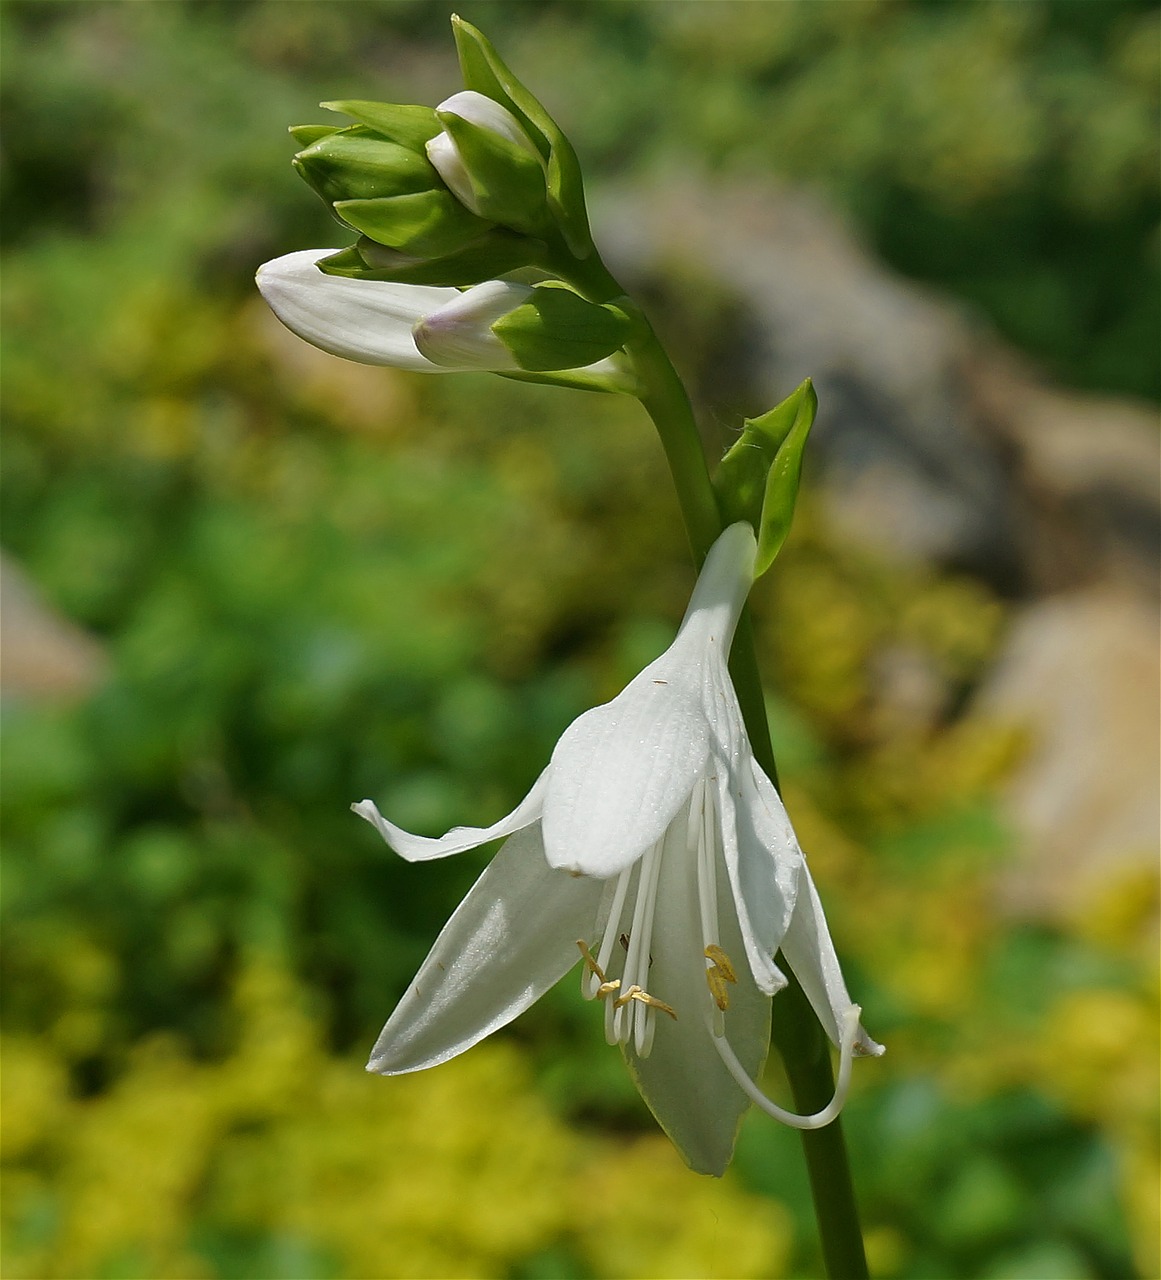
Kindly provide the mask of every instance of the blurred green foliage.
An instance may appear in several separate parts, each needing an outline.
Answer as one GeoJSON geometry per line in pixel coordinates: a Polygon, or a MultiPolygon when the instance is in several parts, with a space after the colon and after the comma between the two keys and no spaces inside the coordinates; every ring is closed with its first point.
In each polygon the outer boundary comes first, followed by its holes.
{"type": "MultiPolygon", "coordinates": [[[[5,1275],[37,1277],[813,1275],[819,1267],[797,1139],[757,1115],[746,1123],[735,1171],[719,1184],[683,1172],[570,982],[494,1042],[439,1070],[391,1083],[362,1076],[360,1058],[482,858],[408,867],[346,810],[365,794],[413,829],[490,821],[520,796],[571,718],[614,692],[669,641],[691,580],[657,448],[632,404],[486,379],[413,378],[332,361],[284,334],[253,295],[251,271],[266,256],[334,240],[334,227],[289,171],[285,125],[314,117],[323,96],[442,97],[456,86],[445,6],[431,3],[101,3],[4,6],[5,419],[2,538],[55,605],[102,639],[113,674],[87,701],[11,700],[5,706],[5,1275]]],[[[884,565],[835,538],[807,497],[787,549],[754,603],[787,795],[870,1024],[891,1054],[860,1068],[847,1120],[876,1273],[902,1277],[1142,1277],[1156,1274],[1156,980],[1149,946],[1155,880],[1116,882],[1070,925],[1016,927],[993,910],[992,873],[1009,851],[992,794],[1023,745],[1011,732],[960,712],[1001,636],[1005,607],[975,582],[884,565]],[[926,710],[892,702],[884,670],[919,663],[938,696],[926,710]]],[[[899,3],[465,4],[548,100],[598,174],[694,155],[707,166],[768,168],[828,185],[896,263],[956,289],[1078,383],[1155,393],[1149,343],[1156,299],[1140,282],[1155,259],[1155,9],[1130,3],[932,5],[899,3]]]]}

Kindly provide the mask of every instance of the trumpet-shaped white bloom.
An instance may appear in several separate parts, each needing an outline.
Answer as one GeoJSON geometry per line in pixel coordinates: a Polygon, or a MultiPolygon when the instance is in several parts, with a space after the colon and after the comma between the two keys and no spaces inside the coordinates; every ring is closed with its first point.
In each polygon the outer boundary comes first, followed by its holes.
{"type": "Polygon", "coordinates": [[[564,732],[542,774],[518,808],[489,828],[456,828],[440,838],[415,837],[386,820],[369,800],[353,806],[403,858],[416,861],[447,856],[504,836],[506,842],[453,915],[379,1037],[367,1069],[385,1074],[414,1071],[446,1061],[515,1018],[581,959],[583,994],[602,1003],[607,1040],[620,1045],[645,1101],[693,1169],[720,1175],[731,1157],[738,1122],[751,1101],[797,1127],[820,1127],[839,1114],[855,1055],[883,1052],[864,1032],[844,983],[815,887],[778,794],[753,757],[726,664],[735,626],[754,577],[755,538],[748,524],[728,528],[712,547],[674,644],[609,703],[585,713],[564,732]],[[778,950],[793,969],[828,1034],[841,1051],[839,1082],[833,1103],[813,1117],[799,1117],[774,1106],[755,1084],[767,1054],[772,996],[787,983],[774,958],[778,950]]]}

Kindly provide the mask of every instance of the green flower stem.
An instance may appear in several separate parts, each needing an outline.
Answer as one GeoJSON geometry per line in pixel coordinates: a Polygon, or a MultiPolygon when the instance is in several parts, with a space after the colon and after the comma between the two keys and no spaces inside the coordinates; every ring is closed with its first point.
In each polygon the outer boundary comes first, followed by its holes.
{"type": "MultiPolygon", "coordinates": [[[[628,346],[640,383],[639,399],[656,425],[672,473],[695,562],[699,566],[723,527],[688,395],[666,354],[643,317],[638,332],[628,346]]],[[[868,1273],[848,1159],[839,1120],[824,1128],[801,1133],[811,1190],[827,1274],[834,1280],[864,1280],[868,1273]]],[[[834,1079],[827,1038],[792,971],[782,965],[791,985],[778,996],[771,1037],[784,1063],[797,1109],[806,1115],[824,1108],[834,1093],[834,1079]]],[[[777,775],[750,617],[746,610],[739,622],[731,655],[731,672],[755,757],[777,786],[777,775]]]]}

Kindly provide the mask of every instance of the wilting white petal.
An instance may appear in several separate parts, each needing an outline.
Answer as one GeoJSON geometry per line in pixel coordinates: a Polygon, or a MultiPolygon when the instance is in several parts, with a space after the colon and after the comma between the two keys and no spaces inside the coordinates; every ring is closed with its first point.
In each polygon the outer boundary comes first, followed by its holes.
{"type": "Polygon", "coordinates": [[[415,325],[413,335],[417,347],[424,356],[439,365],[462,369],[475,368],[498,371],[520,369],[519,365],[507,347],[492,331],[491,325],[529,299],[533,291],[530,286],[499,280],[490,280],[468,289],[426,316],[415,325]]]}
{"type": "Polygon", "coordinates": [[[456,827],[440,837],[423,837],[408,832],[385,819],[371,800],[364,800],[351,806],[353,811],[376,827],[383,839],[402,857],[413,862],[437,859],[468,850],[495,839],[510,835],[529,826],[540,818],[549,771],[545,768],[521,803],[512,811],[488,828],[456,827]]]}
{"type": "Polygon", "coordinates": [[[608,878],[629,866],[662,836],[703,771],[709,752],[709,729],[701,709],[699,692],[664,664],[664,657],[644,670],[615,699],[582,715],[565,731],[552,754],[543,820],[546,854],[550,865],[608,878]]]}
{"type": "MultiPolygon", "coordinates": [[[[782,941],[782,953],[796,976],[829,1037],[837,1046],[841,1042],[843,1014],[852,1007],[816,888],[804,862],[800,871],[797,900],[790,924],[782,941]]],[[[860,1024],[855,1043],[857,1052],[876,1056],[884,1052],[883,1046],[872,1040],[860,1024]]]]}
{"type": "MultiPolygon", "coordinates": [[[[707,1031],[706,1012],[710,1001],[702,946],[697,882],[681,847],[685,840],[684,823],[677,822],[678,837],[668,842],[659,877],[655,918],[650,947],[649,993],[672,1007],[678,1017],[656,1014],[654,1039],[648,1058],[639,1057],[630,1042],[624,1049],[627,1064],[649,1109],[694,1170],[720,1176],[731,1158],[738,1125],[750,1102],[724,1067],[707,1031]]],[[[760,1074],[769,1046],[770,1000],[756,989],[743,965],[738,965],[738,983],[731,986],[726,1025],[730,1041],[751,1077],[760,1074]]],[[[722,911],[720,944],[734,959],[742,955],[743,941],[730,911],[722,911]]],[[[730,891],[718,861],[718,901],[729,903],[730,891]]]]}
{"type": "Polygon", "coordinates": [[[315,264],[337,249],[314,249],[295,252],[265,263],[257,272],[256,283],[264,298],[281,322],[303,339],[331,354],[363,363],[431,372],[444,369],[419,353],[411,330],[424,316],[460,298],[458,289],[355,279],[326,275],[315,264]]]}
{"type": "Polygon", "coordinates": [[[580,960],[575,939],[586,936],[599,909],[604,887],[602,882],[550,869],[545,863],[538,825],[532,825],[512,836],[501,848],[450,919],[377,1040],[367,1070],[384,1074],[398,1074],[423,1069],[449,1060],[518,1016],[580,960]]]}

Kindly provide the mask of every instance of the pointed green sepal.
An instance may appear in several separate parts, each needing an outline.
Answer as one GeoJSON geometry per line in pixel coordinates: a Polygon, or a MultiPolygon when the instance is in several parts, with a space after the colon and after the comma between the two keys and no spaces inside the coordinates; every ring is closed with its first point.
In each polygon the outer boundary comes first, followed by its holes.
{"type": "Polygon", "coordinates": [[[757,576],[765,572],[776,557],[790,529],[800,479],[803,453],[817,410],[817,396],[809,378],[785,400],[762,416],[745,422],[741,437],[724,456],[713,479],[724,524],[746,519],[758,532],[757,576]]]}
{"type": "Polygon", "coordinates": [[[547,161],[547,199],[570,251],[578,258],[586,257],[594,251],[584,198],[583,180],[578,159],[569,141],[540,102],[511,72],[486,37],[476,28],[456,15],[452,15],[453,31],[465,86],[495,100],[512,112],[525,126],[530,138],[547,161]]]}
{"type": "Polygon", "coordinates": [[[366,200],[423,192],[442,186],[439,177],[424,155],[381,137],[361,124],[326,134],[299,152],[292,162],[298,173],[328,203],[355,200],[366,200]]]}
{"type": "Polygon", "coordinates": [[[599,371],[581,368],[551,372],[520,372],[498,371],[498,375],[509,379],[578,390],[638,396],[641,389],[638,379],[626,362],[621,362],[614,356],[612,363],[613,367],[599,371]]]}
{"type": "Polygon", "coordinates": [[[439,111],[439,119],[454,142],[470,180],[475,207],[482,217],[529,234],[544,234],[551,226],[547,206],[544,168],[537,158],[522,147],[491,129],[479,125],[451,111],[439,111]]]}
{"type": "Polygon", "coordinates": [[[288,131],[300,146],[307,147],[323,138],[327,137],[340,131],[338,126],[316,125],[289,126],[288,131]]]}
{"type": "Polygon", "coordinates": [[[317,267],[326,274],[351,278],[369,278],[367,265],[356,246],[352,245],[318,260],[317,267]]]}
{"type": "Polygon", "coordinates": [[[462,250],[490,229],[491,224],[473,215],[445,188],[374,199],[357,199],[334,202],[334,210],[342,220],[372,240],[415,258],[439,258],[462,250]]]}
{"type": "Polygon", "coordinates": [[[588,302],[567,286],[557,281],[536,285],[529,299],[494,323],[491,330],[506,346],[523,370],[536,372],[578,368],[595,363],[619,349],[627,339],[630,326],[627,316],[616,307],[588,302]]]}
{"type": "Polygon", "coordinates": [[[427,141],[438,134],[442,127],[432,108],[419,105],[393,104],[359,100],[321,102],[322,108],[347,115],[386,138],[411,150],[422,153],[427,141]]]}

